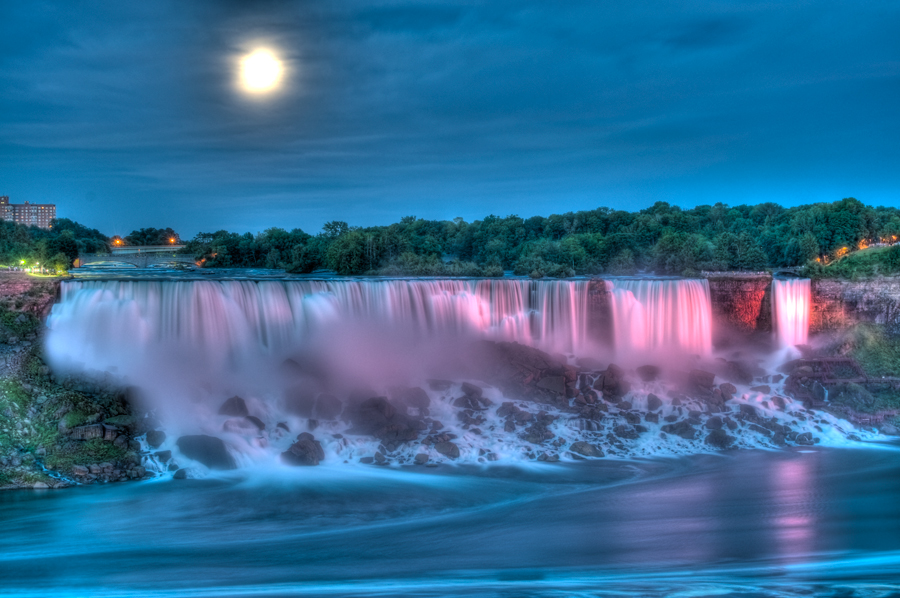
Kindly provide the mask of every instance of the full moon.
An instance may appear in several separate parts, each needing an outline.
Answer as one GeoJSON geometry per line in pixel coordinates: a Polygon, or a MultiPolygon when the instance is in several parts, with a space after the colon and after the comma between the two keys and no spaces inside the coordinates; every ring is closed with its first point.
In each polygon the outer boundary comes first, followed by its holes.
{"type": "Polygon", "coordinates": [[[281,81],[283,73],[282,63],[270,50],[258,49],[243,57],[240,62],[240,79],[242,88],[249,93],[259,94],[272,91],[278,87],[281,81]]]}

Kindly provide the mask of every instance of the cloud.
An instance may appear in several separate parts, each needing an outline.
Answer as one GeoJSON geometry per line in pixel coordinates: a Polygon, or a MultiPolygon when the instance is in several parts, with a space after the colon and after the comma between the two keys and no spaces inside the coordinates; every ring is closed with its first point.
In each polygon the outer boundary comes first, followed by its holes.
{"type": "Polygon", "coordinates": [[[0,191],[18,200],[57,200],[62,214],[101,228],[177,225],[184,234],[230,226],[259,231],[276,223],[314,231],[326,220],[337,218],[364,224],[389,222],[409,213],[430,217],[479,217],[489,212],[547,213],[595,207],[640,208],[661,199],[691,204],[720,199],[795,201],[855,195],[873,203],[888,203],[896,196],[899,118],[893,108],[900,73],[900,55],[892,26],[900,10],[891,2],[729,3],[697,0],[680,4],[592,2],[380,2],[360,0],[339,3],[268,1],[101,3],[89,12],[77,4],[46,0],[0,5],[0,191]],[[277,96],[260,102],[240,95],[234,86],[236,57],[259,44],[271,47],[286,61],[289,85],[277,96]]]}

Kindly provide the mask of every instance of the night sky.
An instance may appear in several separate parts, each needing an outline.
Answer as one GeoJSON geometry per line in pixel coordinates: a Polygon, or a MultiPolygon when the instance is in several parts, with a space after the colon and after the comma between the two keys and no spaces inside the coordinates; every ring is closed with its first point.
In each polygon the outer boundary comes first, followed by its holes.
{"type": "Polygon", "coordinates": [[[258,232],[272,226],[317,232],[325,221],[339,219],[354,225],[388,224],[404,216],[472,220],[490,214],[544,215],[604,206],[635,211],[662,200],[685,207],[721,201],[731,204],[773,201],[787,205],[854,197],[872,205],[900,205],[900,1],[784,2],[502,1],[479,2],[243,1],[47,2],[1,0],[0,15],[0,192],[14,202],[54,202],[59,214],[110,234],[124,234],[136,228],[172,226],[184,236],[221,229],[258,232]],[[270,94],[250,96],[236,85],[239,58],[257,48],[268,48],[284,62],[283,87],[270,94]]]}

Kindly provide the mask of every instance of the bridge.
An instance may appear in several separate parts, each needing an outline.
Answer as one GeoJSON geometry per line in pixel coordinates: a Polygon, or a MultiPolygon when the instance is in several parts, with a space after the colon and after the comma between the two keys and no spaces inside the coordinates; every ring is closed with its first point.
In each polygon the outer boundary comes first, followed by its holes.
{"type": "Polygon", "coordinates": [[[177,264],[192,265],[196,262],[193,257],[175,253],[185,245],[163,245],[161,246],[131,246],[113,247],[110,254],[81,254],[75,263],[75,267],[108,265],[112,266],[128,264],[138,268],[145,268],[152,265],[173,263],[177,264]]]}

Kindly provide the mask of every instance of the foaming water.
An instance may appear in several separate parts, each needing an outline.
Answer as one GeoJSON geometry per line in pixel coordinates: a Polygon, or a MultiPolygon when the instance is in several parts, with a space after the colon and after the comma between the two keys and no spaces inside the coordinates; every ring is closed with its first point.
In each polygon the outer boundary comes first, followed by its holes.
{"type": "Polygon", "coordinates": [[[712,346],[712,315],[708,280],[618,280],[613,283],[611,297],[616,347],[619,354],[645,354],[663,350],[679,350],[698,355],[708,355],[712,346]]]}
{"type": "Polygon", "coordinates": [[[773,306],[776,322],[776,335],[778,346],[783,349],[792,348],[802,344],[806,344],[808,339],[810,304],[810,279],[780,279],[776,278],[772,280],[773,300],[773,306]]]}

